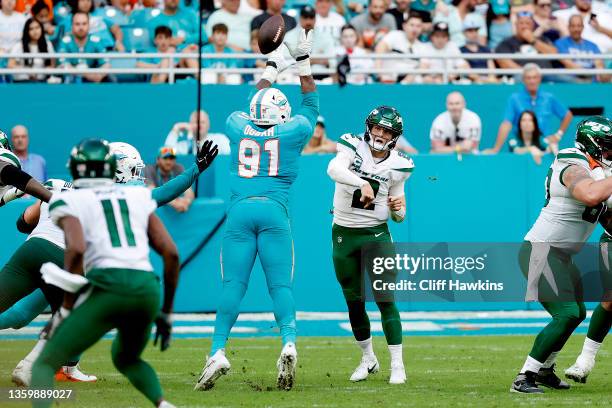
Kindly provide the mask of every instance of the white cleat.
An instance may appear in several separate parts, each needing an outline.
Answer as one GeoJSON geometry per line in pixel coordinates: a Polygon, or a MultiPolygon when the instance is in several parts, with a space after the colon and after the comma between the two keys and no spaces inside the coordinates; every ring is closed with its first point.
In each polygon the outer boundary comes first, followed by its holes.
{"type": "Polygon", "coordinates": [[[176,406],[172,404],[165,400],[162,400],[160,404],[159,403],[158,408],[176,408],[176,406]]]}
{"type": "Polygon", "coordinates": [[[31,382],[32,371],[32,367],[33,363],[27,360],[21,360],[13,371],[12,374],[12,382],[19,386],[29,387],[31,382]]]}
{"type": "Polygon", "coordinates": [[[587,378],[594,367],[595,363],[595,359],[590,359],[579,356],[576,361],[572,366],[565,370],[565,377],[579,383],[586,383],[587,378]]]}
{"type": "Polygon", "coordinates": [[[212,389],[215,383],[222,375],[226,375],[230,371],[231,366],[225,355],[224,350],[219,350],[211,357],[207,357],[206,364],[193,390],[199,390],[203,391],[212,389]]]}
{"type": "Polygon", "coordinates": [[[389,384],[404,384],[406,381],[406,375],[405,370],[403,364],[392,364],[391,367],[391,373],[389,381],[389,384]]]}
{"type": "Polygon", "coordinates": [[[376,374],[379,370],[379,364],[375,355],[368,356],[363,355],[360,363],[351,376],[349,381],[356,382],[366,380],[369,374],[376,374]]]}
{"type": "Polygon", "coordinates": [[[82,372],[78,364],[74,366],[63,366],[56,372],[55,376],[55,380],[59,382],[97,382],[97,377],[93,375],[89,375],[82,372]]]}
{"type": "Polygon", "coordinates": [[[277,382],[277,388],[288,391],[292,389],[295,381],[297,358],[297,351],[294,343],[290,342],[283,347],[280,357],[277,362],[278,373],[277,382]]]}

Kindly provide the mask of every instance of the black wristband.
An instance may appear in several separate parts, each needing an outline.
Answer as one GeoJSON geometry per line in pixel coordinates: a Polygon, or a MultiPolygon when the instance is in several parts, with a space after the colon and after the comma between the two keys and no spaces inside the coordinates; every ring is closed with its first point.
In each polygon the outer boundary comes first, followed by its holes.
{"type": "Polygon", "coordinates": [[[300,61],[301,61],[305,60],[309,58],[309,55],[301,55],[303,56],[299,56],[294,59],[299,62],[300,61]]]}
{"type": "Polygon", "coordinates": [[[31,233],[35,228],[36,227],[31,225],[26,222],[24,217],[25,213],[22,213],[20,217],[18,219],[16,225],[18,231],[27,234],[31,233]]]}
{"type": "Polygon", "coordinates": [[[277,64],[273,61],[268,60],[266,63],[266,66],[271,66],[277,69],[278,69],[277,64]]]}
{"type": "Polygon", "coordinates": [[[20,190],[25,192],[27,183],[33,178],[29,174],[12,165],[5,165],[0,171],[0,180],[3,184],[12,186],[16,187],[20,190]]]}

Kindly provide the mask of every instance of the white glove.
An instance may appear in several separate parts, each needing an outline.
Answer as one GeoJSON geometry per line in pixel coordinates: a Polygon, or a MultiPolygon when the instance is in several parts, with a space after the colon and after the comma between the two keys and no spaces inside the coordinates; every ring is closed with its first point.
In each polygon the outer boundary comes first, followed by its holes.
{"type": "Polygon", "coordinates": [[[283,51],[286,46],[285,44],[281,44],[278,48],[271,52],[265,55],[267,58],[266,67],[262,75],[261,79],[267,80],[271,83],[275,82],[279,73],[283,72],[283,71],[292,64],[284,58],[283,51]]]}
{"type": "Polygon", "coordinates": [[[7,203],[23,196],[26,193],[14,187],[11,187],[0,199],[0,206],[2,206],[7,203]]]}
{"type": "Polygon", "coordinates": [[[307,30],[300,28],[300,32],[296,46],[292,48],[288,43],[286,45],[291,55],[296,61],[296,65],[300,76],[307,76],[311,75],[310,59],[310,55],[312,51],[313,37],[314,30],[311,29],[307,30]]]}

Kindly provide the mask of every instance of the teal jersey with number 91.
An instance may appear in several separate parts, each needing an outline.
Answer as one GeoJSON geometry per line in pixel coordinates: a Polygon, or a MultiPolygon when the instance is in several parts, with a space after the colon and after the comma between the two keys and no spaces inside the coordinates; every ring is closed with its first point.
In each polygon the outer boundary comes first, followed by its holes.
{"type": "Polygon", "coordinates": [[[266,128],[260,127],[252,122],[248,114],[243,112],[233,112],[226,121],[226,134],[230,140],[231,155],[230,172],[231,205],[244,198],[253,197],[267,197],[277,201],[287,208],[289,189],[297,177],[299,166],[299,158],[304,146],[312,135],[318,114],[318,96],[316,92],[304,94],[301,108],[298,113],[285,123],[266,128]]]}

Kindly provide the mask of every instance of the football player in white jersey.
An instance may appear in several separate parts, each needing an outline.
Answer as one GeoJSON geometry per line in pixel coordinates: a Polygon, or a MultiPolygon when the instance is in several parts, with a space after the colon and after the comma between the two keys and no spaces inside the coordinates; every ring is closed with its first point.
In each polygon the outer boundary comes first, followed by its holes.
{"type": "Polygon", "coordinates": [[[578,123],[576,135],[576,148],[563,149],[557,155],[548,172],[545,183],[545,203],[537,220],[526,236],[519,254],[519,263],[528,280],[527,301],[538,300],[551,315],[553,319],[538,335],[524,365],[510,388],[510,392],[529,393],[542,393],[541,385],[556,389],[568,389],[570,385],[559,379],[554,372],[556,357],[574,330],[585,319],[586,311],[577,282],[580,278],[580,272],[571,257],[580,250],[593,231],[600,217],[606,210],[606,202],[612,194],[612,178],[605,178],[604,169],[612,165],[612,125],[608,119],[596,115],[578,123]],[[564,298],[556,297],[555,293],[563,294],[564,298]]]}
{"type": "MultiPolygon", "coordinates": [[[[22,196],[26,193],[46,202],[48,202],[51,196],[51,192],[34,179],[28,174],[21,170],[21,165],[17,156],[12,152],[8,137],[4,132],[0,130],[0,207],[13,200],[22,196]]],[[[0,302],[3,294],[0,291],[0,302]]]]}
{"type": "MultiPolygon", "coordinates": [[[[354,336],[362,352],[362,360],[350,378],[352,382],[365,380],[368,375],[379,371],[379,364],[373,350],[369,322],[362,293],[362,286],[360,262],[362,245],[371,242],[392,243],[387,224],[389,216],[396,222],[402,222],[406,212],[404,184],[415,168],[412,159],[394,148],[403,131],[402,117],[396,109],[386,106],[380,106],[372,111],[365,120],[366,128],[363,137],[346,134],[341,137],[337,145],[337,156],[329,162],[328,174],[336,183],[334,198],[334,217],[332,231],[334,268],[348,307],[349,317],[354,336]]],[[[402,329],[399,312],[394,302],[386,301],[376,302],[381,314],[383,328],[391,357],[390,384],[403,384],[406,378],[402,355],[402,329]]]]}
{"type": "MultiPolygon", "coordinates": [[[[158,205],[148,188],[140,186],[120,186],[115,184],[116,158],[105,141],[90,139],[81,142],[72,150],[69,165],[75,186],[74,190],[56,194],[49,204],[50,217],[64,232],[66,250],[63,270],[51,263],[43,265],[43,277],[48,282],[52,276],[61,288],[66,290],[61,308],[53,317],[48,340],[33,367],[31,389],[52,389],[55,371],[71,356],[80,354],[93,345],[111,329],[117,329],[118,333],[112,345],[112,358],[115,366],[155,407],[172,407],[165,401],[155,370],[139,357],[147,344],[153,322],[157,327],[155,345],[160,336],[162,352],[169,346],[171,326],[170,318],[179,272],[178,253],[175,245],[162,223],[154,212],[158,205]],[[149,245],[162,256],[164,267],[164,295],[160,313],[160,286],[149,259],[149,245]]],[[[53,399],[34,400],[33,407],[51,407],[53,399]]]]}

